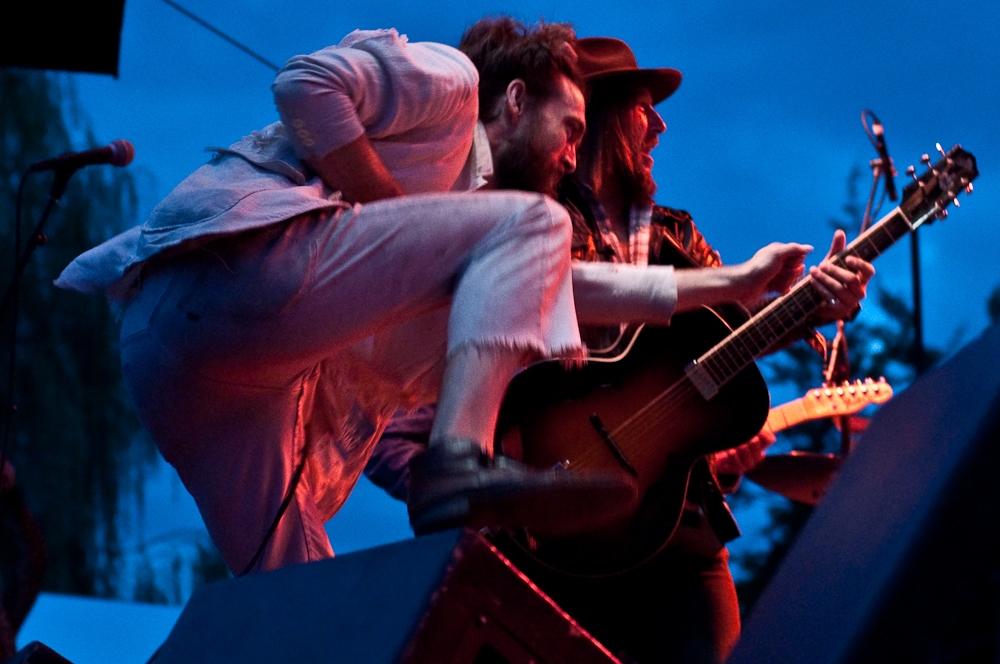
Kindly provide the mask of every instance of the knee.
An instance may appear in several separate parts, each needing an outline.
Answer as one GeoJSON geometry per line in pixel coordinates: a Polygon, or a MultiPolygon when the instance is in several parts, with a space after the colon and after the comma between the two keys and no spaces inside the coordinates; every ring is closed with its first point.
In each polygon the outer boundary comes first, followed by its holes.
{"type": "Polygon", "coordinates": [[[572,234],[572,224],[569,214],[564,206],[547,195],[537,193],[519,192],[516,194],[518,200],[516,225],[558,237],[569,244],[572,234]]]}

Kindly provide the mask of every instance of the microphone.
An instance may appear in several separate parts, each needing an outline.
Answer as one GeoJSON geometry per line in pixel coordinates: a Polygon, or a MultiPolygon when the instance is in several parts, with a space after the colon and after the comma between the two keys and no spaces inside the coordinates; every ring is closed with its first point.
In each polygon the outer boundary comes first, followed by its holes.
{"type": "Polygon", "coordinates": [[[898,200],[897,194],[894,182],[894,169],[893,164],[888,154],[884,134],[884,129],[882,125],[873,115],[872,131],[876,139],[876,149],[880,157],[882,170],[885,177],[885,184],[886,192],[890,200],[894,202],[898,200]]]}
{"type": "Polygon", "coordinates": [[[110,164],[118,167],[125,166],[131,163],[134,157],[134,147],[128,140],[118,139],[104,147],[78,152],[66,153],[53,158],[34,163],[28,168],[29,172],[52,170],[67,173],[71,173],[81,168],[89,165],[110,164]]]}

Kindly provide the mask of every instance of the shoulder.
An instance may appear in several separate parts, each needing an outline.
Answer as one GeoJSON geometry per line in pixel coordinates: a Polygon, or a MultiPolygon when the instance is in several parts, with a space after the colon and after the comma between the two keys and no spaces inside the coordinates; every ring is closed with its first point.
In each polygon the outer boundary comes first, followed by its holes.
{"type": "Polygon", "coordinates": [[[472,62],[458,49],[444,44],[432,42],[410,42],[405,35],[401,35],[394,29],[378,30],[357,30],[349,34],[337,45],[324,49],[304,58],[315,57],[322,59],[328,58],[352,67],[376,66],[397,83],[402,79],[412,78],[414,83],[425,83],[445,79],[449,84],[475,88],[478,84],[478,72],[472,62]]]}
{"type": "Polygon", "coordinates": [[[667,227],[672,229],[677,227],[684,226],[694,227],[693,216],[686,211],[672,208],[660,205],[654,205],[652,213],[651,223],[667,227]]]}
{"type": "Polygon", "coordinates": [[[654,205],[651,218],[651,235],[650,244],[651,254],[662,255],[661,262],[675,264],[687,262],[695,266],[706,267],[722,265],[721,256],[714,250],[695,225],[691,214],[686,211],[659,205],[654,205]],[[680,256],[673,256],[679,252],[680,256]]]}

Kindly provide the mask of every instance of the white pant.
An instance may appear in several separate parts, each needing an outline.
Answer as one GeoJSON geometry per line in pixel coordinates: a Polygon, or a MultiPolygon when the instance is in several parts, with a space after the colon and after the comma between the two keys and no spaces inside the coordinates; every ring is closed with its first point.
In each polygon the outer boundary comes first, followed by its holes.
{"type": "Polygon", "coordinates": [[[307,445],[310,462],[284,517],[255,569],[270,569],[333,555],[323,524],[349,495],[390,412],[410,395],[430,396],[419,382],[438,380],[447,354],[467,345],[528,350],[540,357],[581,354],[570,279],[570,223],[564,208],[540,195],[511,192],[407,196],[334,213],[305,215],[262,229],[222,238],[177,256],[149,262],[140,292],[125,311],[121,336],[123,375],[142,422],[194,497],[212,537],[230,569],[238,573],[248,564],[267,532],[307,445]],[[432,322],[449,305],[447,328],[432,322]],[[398,332],[422,330],[411,340],[398,332]]]}

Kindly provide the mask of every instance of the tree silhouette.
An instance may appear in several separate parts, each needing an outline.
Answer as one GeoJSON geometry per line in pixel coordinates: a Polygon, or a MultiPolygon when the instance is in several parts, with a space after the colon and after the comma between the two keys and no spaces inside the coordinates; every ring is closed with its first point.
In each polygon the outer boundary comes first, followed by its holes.
{"type": "MultiPolygon", "coordinates": [[[[54,289],[51,282],[73,257],[135,222],[137,195],[129,172],[105,167],[84,169],[75,174],[60,205],[54,211],[46,228],[51,240],[33,255],[21,283],[17,335],[16,385],[11,401],[17,406],[8,452],[30,507],[41,525],[50,555],[45,590],[104,596],[114,595],[116,567],[121,555],[119,536],[122,517],[118,508],[126,492],[141,491],[143,466],[154,458],[155,450],[141,432],[120,382],[116,325],[104,299],[54,289]]],[[[0,68],[0,285],[9,283],[15,254],[13,234],[17,188],[29,164],[73,149],[90,148],[97,144],[76,102],[68,77],[40,72],[0,68]]],[[[22,233],[30,232],[44,208],[52,175],[44,173],[31,176],[24,189],[22,233]]],[[[7,400],[6,379],[13,318],[7,312],[2,323],[3,397],[7,400]]]]}

